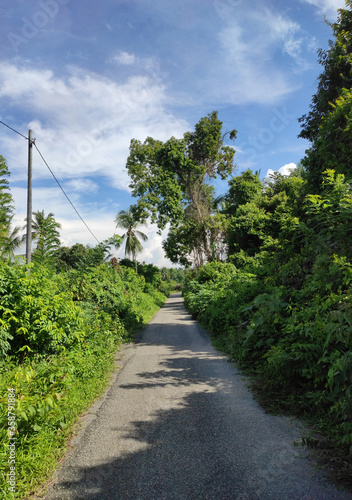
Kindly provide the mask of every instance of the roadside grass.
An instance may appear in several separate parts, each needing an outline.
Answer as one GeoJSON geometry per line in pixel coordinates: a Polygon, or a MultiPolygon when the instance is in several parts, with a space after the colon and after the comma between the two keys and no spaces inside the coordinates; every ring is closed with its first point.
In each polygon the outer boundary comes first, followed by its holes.
{"type": "Polygon", "coordinates": [[[114,350],[112,344],[106,348],[90,350],[85,352],[73,351],[64,356],[47,358],[38,362],[25,362],[6,373],[6,380],[2,376],[0,382],[2,387],[13,387],[16,392],[16,426],[18,430],[16,434],[16,495],[9,491],[6,484],[7,460],[6,448],[2,450],[3,465],[2,470],[1,498],[25,498],[38,489],[41,484],[55,470],[58,463],[66,451],[67,442],[71,436],[77,418],[104,390],[114,368],[114,350]],[[40,392],[42,372],[50,380],[46,393],[40,392]],[[27,374],[32,373],[31,380],[26,383],[18,376],[20,372],[27,374]],[[51,395],[52,403],[46,406],[45,402],[51,395]]]}
{"type": "Polygon", "coordinates": [[[103,394],[116,368],[115,358],[121,344],[132,341],[136,332],[142,329],[151,319],[167,298],[157,292],[150,294],[138,293],[133,313],[140,321],[128,330],[122,329],[120,324],[114,331],[104,330],[94,331],[83,346],[64,351],[59,355],[53,355],[36,359],[24,359],[20,365],[10,358],[0,366],[0,385],[1,389],[0,406],[0,422],[2,447],[0,453],[1,460],[0,471],[0,497],[6,500],[17,498],[23,499],[34,498],[45,492],[45,486],[67,451],[68,444],[74,433],[78,419],[90,406],[98,398],[103,394]],[[8,477],[9,467],[8,431],[7,394],[8,388],[14,388],[16,395],[16,481],[15,493],[9,491],[8,477]]]}

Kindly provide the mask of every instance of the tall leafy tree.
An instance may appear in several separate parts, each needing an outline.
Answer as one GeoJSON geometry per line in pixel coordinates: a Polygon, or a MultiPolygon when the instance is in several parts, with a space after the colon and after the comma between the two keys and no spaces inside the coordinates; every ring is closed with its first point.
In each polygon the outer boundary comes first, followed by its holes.
{"type": "Polygon", "coordinates": [[[50,212],[46,217],[44,210],[33,212],[32,223],[32,237],[33,241],[36,241],[36,247],[32,257],[33,262],[40,264],[45,265],[51,262],[53,256],[60,246],[60,235],[59,230],[61,226],[55,219],[53,213],[50,212]]]}
{"type": "Polygon", "coordinates": [[[308,139],[312,143],[307,152],[306,158],[302,162],[308,174],[307,178],[313,189],[317,191],[321,190],[324,170],[333,168],[351,178],[352,174],[350,155],[351,147],[350,133],[351,119],[352,59],[352,0],[346,0],[346,9],[339,9],[337,23],[330,24],[335,39],[329,43],[329,51],[319,50],[319,62],[323,67],[323,71],[319,77],[317,92],[312,98],[309,113],[301,118],[302,128],[300,137],[308,139]]]}
{"type": "MultiPolygon", "coordinates": [[[[233,172],[234,166],[233,160],[235,152],[233,148],[224,144],[225,137],[222,133],[222,123],[218,118],[217,112],[212,112],[197,123],[193,132],[186,132],[181,140],[171,137],[166,143],[149,137],[142,143],[134,138],[131,142],[127,167],[131,180],[132,195],[139,199],[132,209],[138,216],[144,218],[151,214],[152,221],[158,224],[159,229],[164,229],[169,222],[171,227],[168,239],[164,245],[167,255],[173,262],[188,263],[192,261],[200,266],[205,260],[211,260],[213,255],[212,248],[212,217],[214,190],[209,181],[219,176],[224,180],[233,172]],[[175,251],[174,244],[176,240],[180,251],[175,251]]],[[[233,140],[237,135],[235,130],[228,135],[233,140]]]]}
{"type": "Polygon", "coordinates": [[[5,258],[12,257],[15,249],[20,245],[21,241],[18,234],[20,229],[16,227],[11,231],[10,225],[14,215],[14,206],[13,199],[9,190],[9,183],[8,178],[10,174],[5,159],[0,155],[0,252],[1,258],[5,258]]]}
{"type": "Polygon", "coordinates": [[[312,146],[307,150],[306,155],[302,162],[307,171],[308,179],[314,191],[319,192],[323,190],[324,171],[333,170],[340,174],[344,174],[347,180],[351,181],[352,177],[352,138],[351,134],[352,124],[352,93],[350,89],[344,89],[341,95],[331,107],[331,111],[322,118],[318,134],[312,146]]]}
{"type": "Polygon", "coordinates": [[[258,172],[254,173],[248,169],[240,175],[233,178],[229,181],[229,192],[224,198],[224,212],[229,215],[235,214],[238,207],[256,199],[260,196],[263,190],[263,185],[260,180],[258,172]]]}
{"type": "Polygon", "coordinates": [[[318,62],[323,66],[323,70],[318,79],[318,86],[316,94],[313,95],[309,113],[301,117],[302,129],[300,136],[313,142],[319,134],[320,123],[323,116],[331,111],[331,106],[341,94],[344,88],[348,89],[352,87],[352,10],[352,0],[346,0],[346,9],[339,9],[337,22],[332,24],[327,22],[332,29],[335,40],[329,42],[329,50],[324,50],[320,49],[318,52],[318,62]]]}
{"type": "Polygon", "coordinates": [[[143,248],[140,239],[144,241],[148,241],[148,236],[136,228],[143,224],[139,222],[135,215],[128,209],[126,210],[121,210],[117,215],[115,219],[116,226],[121,228],[125,230],[125,232],[122,236],[122,239],[125,240],[125,256],[130,257],[136,262],[137,254],[141,252],[143,248]]]}
{"type": "Polygon", "coordinates": [[[298,230],[302,209],[306,194],[305,184],[298,169],[287,176],[277,173],[273,175],[270,182],[263,184],[257,175],[248,170],[230,181],[230,190],[225,200],[225,212],[228,217],[227,235],[229,256],[243,251],[248,255],[253,256],[264,250],[267,254],[278,253],[281,248],[292,248],[293,243],[293,233],[297,232],[298,238],[303,236],[298,230]]]}

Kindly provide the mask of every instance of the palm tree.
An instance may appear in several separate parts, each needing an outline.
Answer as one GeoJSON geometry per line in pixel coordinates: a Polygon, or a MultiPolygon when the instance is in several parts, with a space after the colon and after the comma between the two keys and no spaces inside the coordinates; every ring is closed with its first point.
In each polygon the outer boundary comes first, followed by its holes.
{"type": "Polygon", "coordinates": [[[14,257],[14,253],[21,245],[23,241],[23,237],[19,235],[21,228],[17,226],[11,231],[9,227],[4,231],[0,231],[0,237],[1,241],[0,250],[0,258],[4,260],[5,259],[11,259],[14,257]]]}
{"type": "Polygon", "coordinates": [[[147,235],[137,229],[138,226],[142,225],[134,216],[128,208],[127,210],[121,210],[118,214],[115,219],[116,226],[126,230],[126,232],[122,236],[126,243],[125,246],[125,256],[131,256],[136,263],[136,269],[137,267],[137,263],[136,258],[137,254],[141,252],[143,248],[139,238],[144,241],[148,240],[147,235]]]}
{"type": "Polygon", "coordinates": [[[15,249],[20,246],[21,242],[19,235],[20,228],[16,228],[11,232],[10,226],[12,222],[14,209],[14,204],[12,196],[10,192],[8,177],[10,174],[5,159],[0,155],[0,259],[12,258],[15,249]]]}
{"type": "Polygon", "coordinates": [[[44,265],[49,260],[50,260],[53,254],[60,246],[59,230],[62,226],[54,219],[54,214],[50,212],[46,217],[44,213],[44,210],[41,211],[33,212],[32,223],[32,239],[37,241],[37,245],[33,255],[33,261],[44,265]]]}

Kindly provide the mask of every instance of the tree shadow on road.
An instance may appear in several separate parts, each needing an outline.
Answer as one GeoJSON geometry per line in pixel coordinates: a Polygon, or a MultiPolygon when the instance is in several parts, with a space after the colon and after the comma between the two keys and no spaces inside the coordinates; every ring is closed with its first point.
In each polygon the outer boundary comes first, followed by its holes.
{"type": "MultiPolygon", "coordinates": [[[[49,493],[48,499],[123,500],[169,500],[281,499],[300,500],[316,498],[329,500],[351,498],[347,493],[337,492],[318,475],[314,475],[312,465],[307,457],[292,444],[300,432],[289,419],[266,414],[254,400],[241,380],[241,374],[210,346],[206,338],[192,344],[192,338],[198,327],[185,312],[183,305],[177,302],[165,305],[164,313],[169,308],[190,322],[191,329],[180,334],[180,324],[170,324],[161,336],[164,325],[154,322],[152,328],[147,328],[140,343],[140,347],[166,346],[168,354],[160,359],[159,370],[138,372],[139,381],[117,385],[119,390],[131,391],[137,398],[139,392],[161,388],[161,398],[159,408],[143,418],[136,417],[126,428],[121,427],[117,418],[109,422],[109,432],[116,443],[110,443],[116,451],[115,458],[93,466],[78,466],[75,456],[71,454],[57,481],[49,493]],[[128,451],[119,452],[121,439],[129,444],[128,451]]],[[[77,448],[77,457],[84,456],[87,452],[82,439],[77,448]]],[[[90,425],[89,433],[92,437],[100,424],[98,418],[90,425]]],[[[114,396],[114,385],[105,404],[114,396]]]]}
{"type": "MultiPolygon", "coordinates": [[[[138,450],[94,467],[76,467],[68,471],[55,488],[59,487],[57,499],[70,498],[92,500],[107,500],[206,499],[222,500],[229,499],[307,499],[314,498],[334,500],[344,498],[330,493],[324,495],[324,486],[310,479],[306,463],[301,458],[290,442],[273,442],[268,435],[262,437],[249,433],[251,419],[237,422],[237,426],[230,428],[223,413],[209,414],[209,405],[216,402],[214,393],[195,393],[187,396],[179,407],[168,410],[158,410],[147,420],[133,420],[133,430],[127,430],[124,439],[136,442],[138,450]],[[317,496],[307,496],[307,491],[311,493],[313,482],[317,496]]],[[[116,434],[122,430],[117,425],[116,434]]]]}

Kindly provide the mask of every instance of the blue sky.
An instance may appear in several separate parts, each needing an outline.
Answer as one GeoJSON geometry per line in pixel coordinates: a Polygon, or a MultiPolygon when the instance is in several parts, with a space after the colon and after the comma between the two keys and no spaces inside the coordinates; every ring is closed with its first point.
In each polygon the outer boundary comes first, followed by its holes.
{"type": "MultiPolygon", "coordinates": [[[[115,215],[133,202],[128,189],[129,180],[125,167],[131,138],[142,140],[149,136],[162,140],[181,136],[188,130],[192,130],[201,117],[217,109],[225,130],[237,129],[236,154],[237,175],[247,168],[260,171],[263,179],[271,170],[285,172],[302,159],[309,143],[297,137],[300,130],[298,118],[308,111],[321,69],[317,61],[317,49],[327,49],[332,30],[324,22],[324,17],[333,22],[337,17],[337,9],[345,6],[344,0],[158,0],[32,0],[14,0],[0,3],[2,41],[0,49],[0,119],[26,136],[31,127],[38,148],[96,237],[101,240],[119,232],[114,223],[115,215]]],[[[62,226],[62,243],[69,246],[77,242],[94,245],[96,241],[77,217],[35,149],[33,155],[33,209],[53,213],[62,226]]],[[[10,184],[16,207],[15,224],[23,225],[26,212],[27,141],[0,125],[0,154],[6,158],[11,173],[10,184]]],[[[155,226],[144,229],[150,237],[139,259],[159,265],[167,265],[155,226]]],[[[217,194],[227,191],[227,183],[215,181],[217,194]]]]}

